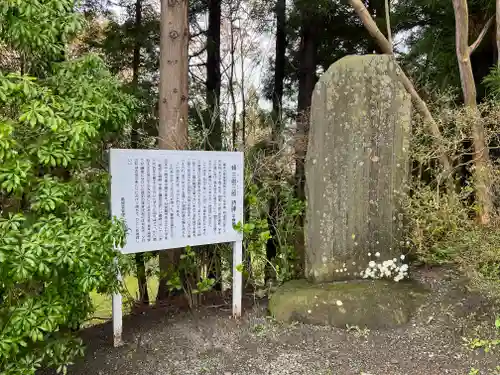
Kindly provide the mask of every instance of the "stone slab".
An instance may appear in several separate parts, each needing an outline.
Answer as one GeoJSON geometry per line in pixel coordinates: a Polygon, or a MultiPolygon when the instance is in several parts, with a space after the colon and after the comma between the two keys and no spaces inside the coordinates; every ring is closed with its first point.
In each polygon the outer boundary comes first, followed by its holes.
{"type": "Polygon", "coordinates": [[[405,282],[395,283],[391,281],[375,280],[359,280],[318,284],[311,283],[306,280],[295,280],[286,283],[279,287],[271,297],[269,303],[269,311],[275,319],[281,322],[299,322],[318,325],[327,325],[342,328],[349,326],[356,326],[360,328],[378,329],[393,328],[408,323],[412,315],[423,302],[428,292],[423,286],[412,282],[405,282]]]}

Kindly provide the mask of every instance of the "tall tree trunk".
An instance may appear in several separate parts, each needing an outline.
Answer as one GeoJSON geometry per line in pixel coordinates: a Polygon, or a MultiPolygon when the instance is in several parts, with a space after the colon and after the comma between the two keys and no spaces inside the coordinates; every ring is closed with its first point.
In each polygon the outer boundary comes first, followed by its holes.
{"type": "MultiPolygon", "coordinates": [[[[240,44],[240,53],[242,58],[240,60],[240,69],[241,79],[240,83],[241,93],[241,103],[242,105],[241,120],[242,140],[241,151],[244,151],[246,147],[246,132],[247,108],[245,86],[245,75],[244,40],[245,42],[243,28],[245,27],[241,25],[241,17],[238,20],[238,28],[240,36],[239,40],[240,44]]],[[[246,210],[245,221],[248,222],[249,214],[249,210],[246,210]]]]}
{"type": "Polygon", "coordinates": [[[497,66],[500,70],[500,0],[496,0],[496,30],[495,34],[496,36],[497,62],[497,66]]]}
{"type": "MultiPolygon", "coordinates": [[[[159,115],[159,149],[177,149],[181,150],[187,148],[188,112],[188,43],[189,39],[188,18],[188,0],[161,0],[160,52],[159,115]]],[[[168,296],[169,292],[166,284],[170,276],[169,267],[177,267],[183,249],[170,249],[160,252],[159,260],[161,276],[158,291],[158,299],[162,299],[168,296]]]]}
{"type": "MultiPolygon", "coordinates": [[[[221,74],[220,61],[221,63],[220,50],[221,20],[221,0],[208,0],[208,18],[207,41],[207,55],[206,66],[207,70],[206,87],[206,97],[207,107],[205,119],[205,126],[209,126],[209,132],[204,145],[204,150],[222,150],[222,128],[220,116],[221,74]]],[[[220,272],[220,258],[216,245],[208,245],[201,247],[205,253],[204,259],[208,262],[205,266],[209,267],[208,277],[215,280],[214,290],[222,291],[222,282],[220,272]]]]}
{"type": "MultiPolygon", "coordinates": [[[[140,52],[141,46],[140,40],[141,40],[140,32],[141,34],[142,14],[142,0],[136,0],[135,7],[134,43],[132,67],[133,76],[132,79],[132,84],[135,90],[138,90],[139,86],[140,52]]],[[[146,305],[149,305],[149,299],[146,274],[146,269],[144,259],[144,253],[137,253],[135,256],[136,268],[138,281],[139,295],[139,302],[146,305]]],[[[139,122],[136,116],[134,119],[131,137],[131,145],[134,149],[138,148],[139,138],[139,122]]]]}
{"type": "Polygon", "coordinates": [[[384,6],[385,8],[385,16],[386,30],[386,34],[388,41],[391,46],[393,46],[392,32],[391,28],[390,15],[390,0],[385,0],[384,6]]]}
{"type": "Polygon", "coordinates": [[[304,164],[307,147],[307,137],[309,129],[309,120],[312,95],[316,81],[316,47],[314,31],[310,25],[303,25],[301,35],[299,77],[298,102],[297,113],[297,141],[295,145],[296,159],[296,194],[299,199],[305,199],[304,185],[305,181],[304,164]]]}
{"type": "Polygon", "coordinates": [[[208,13],[207,46],[207,56],[206,65],[207,69],[206,90],[207,113],[205,125],[211,127],[205,145],[205,149],[222,150],[222,130],[220,116],[221,71],[220,66],[220,45],[221,23],[221,0],[208,0],[208,13]]]}
{"type": "MultiPolygon", "coordinates": [[[[297,129],[297,134],[295,144],[296,167],[295,176],[296,180],[295,185],[296,192],[296,197],[301,200],[305,200],[305,159],[308,138],[310,110],[312,95],[316,81],[316,62],[317,58],[315,29],[314,22],[304,13],[301,28],[300,51],[299,74],[298,103],[296,123],[297,129]]],[[[303,231],[301,230],[298,237],[297,250],[299,262],[299,273],[303,272],[305,264],[305,248],[303,231]]],[[[302,216],[299,220],[300,227],[303,228],[304,219],[302,216]]]]}
{"type": "MultiPolygon", "coordinates": [[[[282,128],[282,103],[284,86],[287,41],[286,36],[286,0],[276,0],[275,8],[276,24],[275,57],[274,76],[274,80],[272,98],[272,147],[274,151],[278,151],[280,143],[282,128]]],[[[276,237],[278,232],[276,230],[279,213],[280,202],[279,204],[280,188],[278,184],[269,201],[268,221],[271,237],[266,246],[266,255],[268,262],[266,277],[268,279],[271,277],[269,265],[277,255],[278,242],[276,237]]]]}
{"type": "Polygon", "coordinates": [[[238,129],[237,128],[237,108],[234,87],[235,63],[235,42],[234,31],[235,33],[234,21],[232,17],[233,9],[231,9],[230,12],[231,13],[229,22],[230,22],[230,69],[228,80],[228,88],[231,100],[232,107],[233,113],[231,130],[232,128],[232,147],[235,152],[237,148],[238,129]]]}
{"type": "Polygon", "coordinates": [[[274,83],[272,97],[272,114],[273,120],[272,137],[273,143],[278,141],[279,137],[281,136],[282,124],[282,102],[284,87],[286,56],[287,39],[286,38],[286,0],[276,0],[275,10],[277,25],[276,33],[275,50],[274,83]]]}
{"type": "Polygon", "coordinates": [[[473,75],[471,60],[471,55],[474,50],[480,43],[485,34],[492,20],[490,20],[481,33],[476,41],[469,47],[469,18],[467,0],[453,0],[453,5],[455,16],[456,40],[456,53],[459,66],[461,82],[465,106],[469,108],[473,117],[472,132],[474,151],[473,162],[474,160],[474,171],[476,186],[476,197],[479,208],[479,219],[481,223],[485,225],[489,223],[493,207],[490,191],[491,183],[489,173],[489,149],[486,143],[485,130],[481,119],[481,115],[477,107],[476,88],[473,75]]]}
{"type": "MultiPolygon", "coordinates": [[[[240,151],[245,151],[246,147],[246,140],[247,108],[247,104],[245,88],[245,69],[244,36],[243,27],[241,23],[241,18],[238,18],[238,25],[240,48],[240,54],[242,58],[240,60],[240,70],[241,78],[240,82],[242,111],[240,116],[241,120],[240,127],[241,125],[241,140],[240,151]]],[[[245,204],[244,209],[244,215],[243,219],[244,223],[248,223],[250,220],[250,205],[245,204]]],[[[241,5],[241,2],[238,3],[238,9],[241,5]]]]}

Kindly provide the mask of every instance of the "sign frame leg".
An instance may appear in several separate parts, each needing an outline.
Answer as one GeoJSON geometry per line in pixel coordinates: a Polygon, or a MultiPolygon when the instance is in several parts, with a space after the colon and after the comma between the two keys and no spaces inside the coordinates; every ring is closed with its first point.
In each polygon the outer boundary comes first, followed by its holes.
{"type": "Polygon", "coordinates": [[[242,314],[242,273],[238,269],[243,261],[242,241],[234,241],[233,244],[233,275],[232,298],[232,310],[233,318],[240,318],[242,314]]]}
{"type": "MultiPolygon", "coordinates": [[[[122,299],[122,295],[119,293],[114,293],[112,297],[112,311],[113,339],[113,343],[114,347],[118,347],[123,345],[122,334],[123,322],[122,299]]],[[[117,279],[121,284],[122,280],[121,273],[118,271],[117,279]]],[[[116,264],[118,259],[115,259],[116,264]]]]}

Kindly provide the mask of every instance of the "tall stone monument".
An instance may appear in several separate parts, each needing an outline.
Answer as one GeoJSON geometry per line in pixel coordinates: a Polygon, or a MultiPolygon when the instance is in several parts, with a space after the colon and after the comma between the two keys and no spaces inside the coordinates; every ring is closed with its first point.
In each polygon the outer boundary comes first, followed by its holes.
{"type": "Polygon", "coordinates": [[[409,172],[409,158],[408,154],[411,117],[411,99],[400,80],[400,69],[391,55],[345,56],[332,65],[321,77],[315,87],[312,100],[306,167],[306,188],[307,206],[305,230],[306,246],[306,280],[293,281],[280,287],[271,298],[269,306],[271,313],[279,320],[298,320],[311,323],[328,324],[343,327],[347,324],[372,327],[389,326],[406,323],[422,291],[408,283],[396,283],[406,277],[408,267],[403,261],[403,217],[399,204],[409,172]]]}
{"type": "Polygon", "coordinates": [[[306,272],[309,279],[317,282],[361,278],[370,261],[378,263],[395,259],[400,263],[403,222],[398,203],[408,172],[408,142],[411,120],[411,99],[399,79],[400,70],[390,55],[346,56],[333,64],[317,83],[312,97],[311,118],[306,164],[307,207],[305,231],[306,241],[306,272]]]}

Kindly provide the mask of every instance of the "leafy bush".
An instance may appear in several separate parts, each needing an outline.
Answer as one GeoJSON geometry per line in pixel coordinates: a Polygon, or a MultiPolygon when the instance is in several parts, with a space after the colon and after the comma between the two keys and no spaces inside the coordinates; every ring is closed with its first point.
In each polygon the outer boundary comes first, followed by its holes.
{"type": "Polygon", "coordinates": [[[493,66],[495,67],[491,68],[490,72],[483,80],[483,82],[488,90],[490,96],[497,100],[500,98],[500,70],[498,66],[493,66]]]}
{"type": "Polygon", "coordinates": [[[107,207],[109,178],[102,167],[103,141],[126,122],[133,103],[129,97],[121,93],[119,84],[107,71],[101,60],[92,55],[81,59],[60,64],[54,74],[43,81],[17,74],[0,75],[0,336],[0,372],[7,375],[32,374],[42,365],[56,366],[61,372],[82,350],[81,343],[70,334],[88,318],[92,310],[89,292],[94,289],[109,292],[117,287],[114,244],[120,244],[123,238],[123,231],[120,223],[110,220],[107,207]]]}
{"type": "MultiPolygon", "coordinates": [[[[41,73],[55,61],[60,61],[65,51],[66,45],[72,38],[82,28],[84,20],[79,13],[75,12],[75,2],[71,0],[3,0],[0,4],[0,42],[9,48],[6,55],[13,55],[21,59],[21,70],[41,73]]],[[[4,62],[0,58],[0,63],[4,62]]]]}
{"type": "MultiPolygon", "coordinates": [[[[479,289],[492,297],[500,297],[500,245],[498,203],[489,227],[479,225],[475,219],[477,208],[474,203],[475,183],[473,176],[472,152],[470,135],[472,121],[476,121],[466,109],[443,105],[436,120],[443,129],[444,138],[442,142],[455,167],[453,181],[456,187],[455,191],[449,191],[446,184],[446,177],[436,165],[436,160],[439,155],[434,142],[430,141],[423,126],[417,119],[412,142],[412,158],[418,169],[413,171],[413,179],[407,189],[410,193],[405,196],[403,200],[408,222],[408,241],[411,245],[415,259],[424,264],[454,263],[469,277],[471,287],[479,289]]],[[[500,172],[495,149],[499,143],[497,128],[500,117],[500,104],[494,100],[480,105],[481,117],[490,147],[491,159],[489,172],[492,184],[490,193],[495,197],[500,196],[498,189],[500,172]]]]}
{"type": "Polygon", "coordinates": [[[279,283],[295,278],[298,274],[297,270],[300,268],[296,246],[297,242],[297,236],[303,229],[300,223],[300,218],[305,209],[305,203],[296,198],[293,183],[293,174],[286,168],[295,160],[286,153],[286,145],[277,150],[264,141],[257,143],[246,152],[245,171],[245,203],[247,211],[247,221],[242,229],[245,234],[246,270],[249,279],[257,288],[264,285],[266,275],[273,278],[279,283]],[[267,259],[267,246],[269,241],[273,241],[276,248],[276,257],[271,260],[267,259]],[[271,200],[275,202],[274,213],[270,212],[271,200]]]}
{"type": "Polygon", "coordinates": [[[468,214],[469,210],[464,205],[457,194],[443,194],[437,191],[430,186],[415,182],[413,188],[412,196],[406,198],[404,209],[407,214],[408,236],[408,241],[411,245],[414,256],[418,262],[430,265],[453,262],[459,251],[455,246],[456,236],[468,231],[473,225],[468,214]]]}
{"type": "Polygon", "coordinates": [[[454,240],[454,245],[458,252],[456,260],[461,269],[467,276],[470,281],[470,286],[493,299],[500,300],[500,228],[497,226],[486,228],[476,226],[470,230],[465,231],[454,240]]]}

